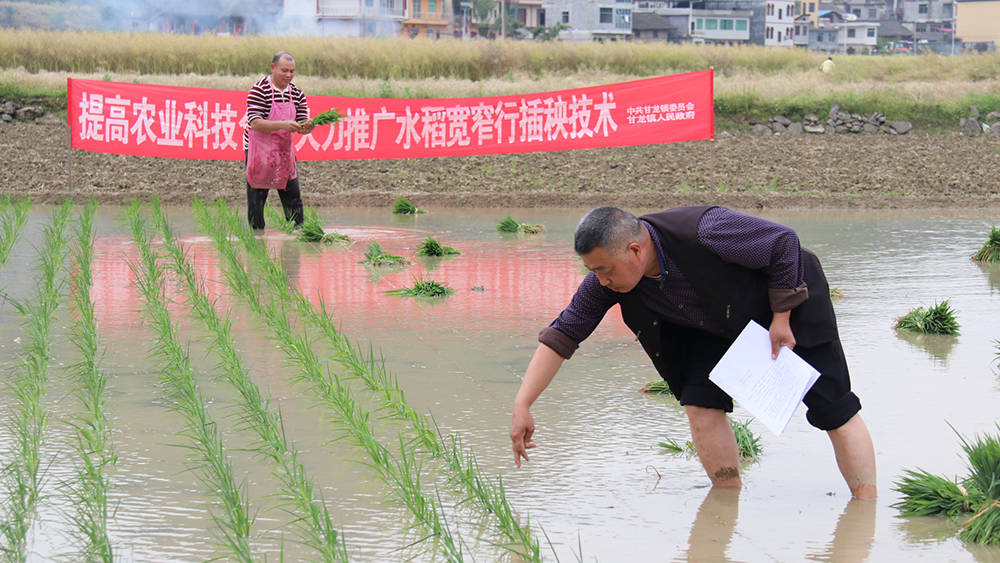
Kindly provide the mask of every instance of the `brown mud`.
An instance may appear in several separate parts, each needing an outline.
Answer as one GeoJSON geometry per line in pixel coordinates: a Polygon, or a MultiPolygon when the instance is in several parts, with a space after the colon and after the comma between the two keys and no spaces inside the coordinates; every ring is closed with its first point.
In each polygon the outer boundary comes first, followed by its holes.
{"type": "MultiPolygon", "coordinates": [[[[610,204],[626,207],[664,207],[687,204],[710,203],[747,208],[1000,208],[1000,135],[967,136],[944,134],[879,135],[727,136],[711,141],[546,153],[419,159],[300,162],[299,169],[306,206],[388,206],[398,197],[406,197],[419,207],[581,207],[610,204]]],[[[69,157],[66,124],[46,119],[41,123],[11,123],[0,125],[0,195],[24,195],[39,203],[92,197],[102,203],[120,203],[157,196],[166,204],[187,204],[194,198],[242,201],[245,197],[242,162],[178,160],[98,154],[74,150],[69,157]]]]}

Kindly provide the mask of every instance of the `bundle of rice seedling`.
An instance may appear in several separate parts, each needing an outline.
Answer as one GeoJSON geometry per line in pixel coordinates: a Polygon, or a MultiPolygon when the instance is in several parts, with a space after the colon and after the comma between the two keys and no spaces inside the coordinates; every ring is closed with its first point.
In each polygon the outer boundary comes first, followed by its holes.
{"type": "Polygon", "coordinates": [[[832,300],[837,301],[843,298],[844,295],[842,290],[838,288],[832,287],[829,289],[829,293],[832,300]]]}
{"type": "Polygon", "coordinates": [[[533,224],[523,223],[519,225],[521,231],[527,234],[535,234],[543,232],[545,229],[544,225],[540,224],[533,224]]]}
{"type": "Polygon", "coordinates": [[[661,379],[656,381],[651,382],[644,385],[640,388],[640,393],[659,394],[672,394],[666,381],[661,379]]]}
{"type": "Polygon", "coordinates": [[[918,307],[898,319],[895,326],[898,329],[929,334],[948,335],[959,335],[959,324],[947,300],[928,308],[918,307]]]}
{"type": "Polygon", "coordinates": [[[303,241],[310,242],[332,243],[337,242],[348,242],[352,239],[346,235],[335,232],[325,233],[318,216],[318,213],[313,209],[308,209],[305,215],[304,220],[300,228],[298,239],[303,241]]]}
{"type": "Polygon", "coordinates": [[[966,514],[973,514],[960,523],[959,537],[964,541],[990,545],[1000,545],[1000,440],[995,436],[984,436],[971,443],[960,436],[964,449],[969,461],[970,474],[960,481],[953,481],[922,471],[907,470],[905,478],[895,483],[894,489],[903,494],[903,498],[893,506],[901,510],[904,515],[931,515],[938,514],[954,518],[966,514]]]}
{"type": "Polygon", "coordinates": [[[508,214],[497,226],[497,231],[502,232],[513,233],[517,233],[520,227],[519,223],[515,220],[508,214]]]}
{"type": "Polygon", "coordinates": [[[338,123],[341,117],[336,109],[331,108],[331,109],[319,114],[309,121],[314,125],[325,125],[338,123]]]}
{"type": "Polygon", "coordinates": [[[372,266],[393,266],[409,264],[409,260],[402,256],[391,254],[384,251],[380,244],[376,241],[372,241],[364,254],[364,259],[360,263],[366,264],[372,266]]]}
{"type": "Polygon", "coordinates": [[[972,260],[982,262],[1000,262],[1000,229],[994,226],[986,242],[981,249],[972,256],[972,260]]]}
{"type": "Polygon", "coordinates": [[[386,291],[385,293],[389,295],[395,295],[411,297],[442,297],[452,294],[454,290],[436,281],[430,280],[415,280],[412,287],[386,291]]]}
{"type": "Polygon", "coordinates": [[[265,207],[265,212],[268,222],[277,225],[280,230],[286,234],[293,234],[295,227],[295,221],[292,219],[286,219],[283,213],[280,213],[272,207],[265,207]]]}
{"type": "Polygon", "coordinates": [[[442,245],[437,240],[432,237],[429,237],[419,245],[416,254],[418,256],[440,257],[444,256],[461,254],[460,252],[451,247],[442,245]]]}
{"type": "MultiPolygon", "coordinates": [[[[754,434],[749,425],[752,419],[740,422],[730,418],[729,421],[735,435],[738,447],[740,459],[743,461],[756,461],[762,452],[762,447],[760,443],[760,437],[754,434]]],[[[665,442],[658,442],[660,446],[670,453],[686,453],[690,455],[697,455],[696,449],[692,441],[688,440],[683,447],[678,442],[668,437],[665,442]]]]}
{"type": "Polygon", "coordinates": [[[398,198],[394,203],[393,210],[393,214],[410,215],[421,214],[426,213],[426,210],[418,208],[415,206],[408,200],[404,198],[398,198]]]}

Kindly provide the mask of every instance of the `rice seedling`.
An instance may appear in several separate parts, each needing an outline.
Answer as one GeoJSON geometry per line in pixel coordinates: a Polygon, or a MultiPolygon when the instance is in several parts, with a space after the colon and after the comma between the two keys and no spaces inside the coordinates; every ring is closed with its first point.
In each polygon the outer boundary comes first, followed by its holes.
{"type": "Polygon", "coordinates": [[[897,320],[895,327],[901,330],[930,334],[945,335],[959,335],[959,324],[956,319],[954,311],[950,307],[947,299],[928,308],[918,307],[897,320]]]}
{"type": "Polygon", "coordinates": [[[41,452],[49,418],[45,405],[48,371],[48,365],[51,359],[50,330],[62,290],[63,280],[58,276],[64,266],[68,241],[65,235],[65,227],[73,204],[67,201],[52,211],[50,224],[44,230],[44,244],[38,255],[39,277],[34,298],[28,303],[12,302],[27,324],[27,341],[20,358],[20,365],[11,379],[6,382],[8,390],[13,399],[7,422],[10,437],[9,463],[3,468],[2,480],[6,493],[4,520],[0,524],[0,534],[5,540],[2,550],[10,560],[25,561],[28,555],[26,542],[35,508],[41,498],[44,481],[41,452]]]}
{"type": "Polygon", "coordinates": [[[844,293],[840,288],[830,287],[829,294],[832,300],[838,301],[844,297],[844,293]]]}
{"type": "Polygon", "coordinates": [[[408,199],[400,197],[395,200],[392,212],[399,215],[413,215],[426,213],[426,210],[418,208],[411,203],[408,199]]]}
{"type": "Polygon", "coordinates": [[[422,297],[435,298],[448,296],[455,290],[433,280],[414,279],[414,285],[411,287],[400,288],[384,292],[389,295],[412,297],[422,297]]]}
{"type": "MultiPolygon", "coordinates": [[[[275,295],[280,302],[264,303],[248,299],[248,306],[261,316],[274,333],[281,348],[300,372],[298,380],[311,386],[325,404],[334,409],[337,421],[369,456],[368,464],[392,490],[397,497],[440,544],[446,557],[453,562],[463,560],[461,545],[452,534],[439,503],[424,494],[420,485],[422,466],[406,440],[399,438],[399,452],[394,454],[376,438],[370,415],[362,409],[350,390],[336,375],[325,370],[315,353],[306,334],[295,334],[291,327],[285,303],[280,296],[291,291],[283,270],[275,268],[267,271],[272,284],[283,289],[275,295]],[[286,284],[279,282],[279,277],[285,277],[286,284]]],[[[251,296],[258,295],[257,290],[246,291],[256,286],[249,278],[228,236],[230,232],[245,232],[228,217],[226,229],[219,228],[204,208],[199,206],[194,209],[201,225],[213,238],[225,266],[230,284],[240,295],[251,296]]],[[[261,248],[252,242],[250,248],[261,248]]]]}
{"type": "Polygon", "coordinates": [[[335,108],[330,109],[319,114],[310,120],[311,124],[318,126],[339,123],[341,116],[335,108]]]}
{"type": "Polygon", "coordinates": [[[0,265],[4,264],[8,260],[10,252],[20,233],[26,221],[28,212],[31,206],[31,200],[25,198],[12,201],[9,199],[2,200],[6,202],[0,210],[0,265]]]}
{"type": "Polygon", "coordinates": [[[205,400],[198,387],[188,354],[178,340],[176,331],[165,303],[163,284],[163,269],[146,236],[144,222],[138,202],[133,202],[126,211],[127,220],[139,252],[139,263],[129,263],[135,274],[137,287],[144,300],[146,315],[156,335],[153,354],[164,364],[161,379],[168,393],[169,407],[185,419],[185,427],[179,434],[188,439],[191,452],[189,462],[196,475],[221,504],[219,512],[213,511],[212,516],[232,559],[249,562],[255,561],[249,545],[250,532],[254,519],[250,512],[245,483],[238,483],[233,473],[232,463],[225,450],[218,425],[207,412],[205,400]]]}
{"type": "MultiPolygon", "coordinates": [[[[734,419],[728,418],[735,435],[740,458],[744,462],[757,460],[763,451],[759,435],[755,434],[749,427],[752,418],[741,422],[734,419]]],[[[669,453],[686,453],[690,455],[697,455],[697,451],[693,442],[689,440],[682,447],[675,439],[667,438],[657,444],[669,453]]]]}
{"type": "Polygon", "coordinates": [[[640,389],[640,393],[657,394],[672,394],[672,393],[666,381],[661,379],[644,384],[640,389]]]}
{"type": "Polygon", "coordinates": [[[221,317],[197,280],[193,266],[185,251],[177,242],[158,200],[154,199],[151,204],[154,223],[164,242],[164,247],[170,258],[170,267],[182,282],[189,296],[194,314],[212,334],[211,349],[218,359],[220,368],[218,377],[231,385],[241,396],[240,419],[242,425],[255,432],[260,441],[253,451],[275,463],[274,475],[282,484],[280,497],[285,508],[294,518],[293,522],[300,534],[300,541],[315,550],[324,561],[344,561],[348,559],[345,547],[332,523],[328,509],[321,495],[299,460],[300,454],[294,442],[289,441],[284,432],[284,424],[280,413],[261,392],[258,386],[251,380],[240,356],[233,344],[229,320],[221,317]]]}
{"type": "Polygon", "coordinates": [[[499,222],[497,226],[497,231],[505,233],[516,233],[521,232],[527,234],[536,234],[544,231],[545,229],[544,225],[539,224],[519,223],[508,214],[504,219],[499,222]]]}
{"type": "Polygon", "coordinates": [[[893,505],[905,515],[942,515],[955,520],[963,518],[959,525],[959,538],[966,542],[1000,546],[1000,439],[996,436],[982,436],[970,441],[959,435],[963,450],[968,459],[970,473],[962,480],[950,480],[922,470],[906,470],[903,478],[894,483],[894,489],[902,494],[902,499],[893,505]]]}
{"type": "Polygon", "coordinates": [[[79,558],[88,561],[102,561],[109,563],[114,560],[114,551],[108,532],[108,521],[115,509],[109,505],[108,494],[111,487],[109,473],[113,472],[118,458],[113,449],[111,420],[106,411],[105,378],[99,369],[99,344],[94,304],[91,298],[93,246],[94,235],[92,221],[97,205],[92,201],[85,206],[77,229],[76,266],[70,274],[71,293],[77,316],[70,339],[79,352],[81,359],[70,367],[71,374],[77,382],[74,394],[79,403],[80,410],[67,422],[74,430],[76,440],[74,446],[80,461],[75,481],[70,487],[73,503],[73,511],[70,518],[74,526],[72,532],[80,545],[79,558]]]}
{"type": "Polygon", "coordinates": [[[437,257],[458,255],[461,253],[452,247],[443,245],[434,238],[429,236],[418,246],[416,256],[437,257]]]}
{"type": "Polygon", "coordinates": [[[269,206],[265,206],[265,212],[268,222],[279,227],[277,228],[286,234],[293,234],[296,225],[294,219],[286,219],[283,213],[278,212],[275,208],[269,206]]]}
{"type": "Polygon", "coordinates": [[[981,248],[976,253],[972,255],[972,260],[979,262],[1000,262],[1000,228],[993,226],[987,240],[981,248]]]}
{"type": "Polygon", "coordinates": [[[330,243],[341,242],[343,243],[350,242],[350,237],[341,233],[333,232],[329,233],[325,232],[319,219],[318,214],[315,209],[310,208],[306,210],[303,223],[300,228],[298,239],[307,242],[313,242],[330,243]]]}
{"type": "Polygon", "coordinates": [[[378,241],[371,241],[364,254],[364,259],[360,263],[375,267],[390,266],[397,266],[406,265],[410,263],[405,257],[385,252],[378,241]]]}
{"type": "MultiPolygon", "coordinates": [[[[396,377],[386,370],[381,354],[376,352],[370,344],[366,352],[359,346],[354,345],[339,329],[323,303],[317,308],[291,284],[280,262],[269,255],[265,246],[248,231],[236,215],[226,208],[224,202],[217,202],[216,207],[221,220],[213,221],[197,203],[196,214],[201,210],[203,228],[209,230],[216,225],[223,225],[241,241],[248,255],[265,273],[264,279],[272,289],[274,294],[323,335],[336,351],[332,359],[349,370],[351,376],[359,379],[381,399],[383,412],[391,413],[394,418],[409,422],[416,435],[415,443],[420,445],[435,458],[442,460],[451,473],[451,480],[465,489],[483,512],[494,516],[498,531],[507,538],[506,549],[529,561],[540,561],[540,544],[531,534],[529,521],[515,514],[506,497],[501,478],[491,479],[484,475],[472,451],[463,447],[461,437],[456,434],[445,437],[429,423],[427,416],[417,413],[408,403],[396,377]]],[[[215,235],[216,244],[222,254],[233,256],[226,233],[220,232],[215,235]]],[[[252,292],[243,295],[252,309],[261,311],[252,292]]]]}

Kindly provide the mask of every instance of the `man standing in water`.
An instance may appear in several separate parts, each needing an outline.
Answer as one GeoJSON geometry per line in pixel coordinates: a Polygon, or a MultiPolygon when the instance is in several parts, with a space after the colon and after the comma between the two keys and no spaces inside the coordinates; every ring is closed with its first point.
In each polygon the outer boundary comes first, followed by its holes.
{"type": "Polygon", "coordinates": [[[535,427],[530,408],[561,367],[614,304],[620,304],[622,316],[688,415],[694,445],[713,486],[740,487],[738,445],[726,415],[734,406],[731,398],[707,378],[709,373],[750,319],[769,329],[773,358],[783,345],[793,349],[822,374],[804,398],[809,423],[829,434],[841,473],[856,499],[876,498],[874,448],[867,428],[859,414],[861,404],[852,390],[826,280],[816,256],[800,247],[797,234],[788,227],[719,206],[679,207],[639,218],[613,206],[593,209],[582,218],[575,232],[575,248],[589,272],[566,309],[539,336],[539,343],[515,399],[510,432],[516,465],[527,459],[535,427]]]}
{"type": "Polygon", "coordinates": [[[295,61],[291,54],[282,50],[273,56],[269,75],[256,82],[249,92],[247,100],[247,124],[243,142],[246,158],[248,221],[253,229],[264,229],[264,211],[269,189],[278,189],[286,220],[294,220],[297,227],[303,223],[303,208],[292,140],[292,133],[309,134],[315,126],[309,122],[309,110],[305,95],[292,81],[295,74],[295,61]]]}

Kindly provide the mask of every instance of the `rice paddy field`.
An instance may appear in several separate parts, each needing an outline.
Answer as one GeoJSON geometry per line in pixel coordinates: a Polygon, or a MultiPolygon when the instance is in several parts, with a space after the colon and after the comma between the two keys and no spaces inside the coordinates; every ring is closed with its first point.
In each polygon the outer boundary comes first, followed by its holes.
{"type": "MultiPolygon", "coordinates": [[[[435,209],[412,215],[393,214],[390,207],[317,209],[323,231],[350,236],[350,242],[306,243],[271,219],[262,235],[247,232],[241,208],[208,202],[166,207],[154,200],[125,206],[0,200],[0,366],[8,392],[0,395],[2,501],[0,546],[12,560],[196,561],[201,560],[471,561],[860,560],[999,561],[998,547],[959,540],[957,520],[936,516],[902,516],[895,484],[910,468],[950,477],[967,473],[961,438],[998,433],[994,406],[1000,398],[996,319],[1000,311],[1000,266],[969,260],[988,238],[996,218],[987,211],[771,211],[764,216],[791,225],[822,259],[831,285],[841,293],[836,309],[854,383],[876,443],[880,497],[874,502],[851,501],[825,436],[808,426],[801,409],[780,437],[749,420],[762,452],[744,466],[742,491],[712,490],[696,458],[660,446],[689,439],[684,411],[671,397],[638,392],[657,376],[614,310],[533,407],[538,445],[528,465],[515,470],[507,434],[511,403],[541,328],[561,311],[585,272],[571,250],[572,231],[583,208],[435,209]],[[958,336],[919,335],[893,329],[898,316],[946,298],[961,328],[958,336]],[[421,280],[437,282],[452,293],[432,299],[392,294],[421,280]],[[408,261],[390,267],[363,264],[372,242],[408,261]],[[508,214],[521,224],[545,225],[540,233],[501,233],[496,226],[508,214]],[[430,236],[459,253],[441,257],[417,256],[430,236]]],[[[738,407],[734,419],[752,418],[738,407]]]]}

